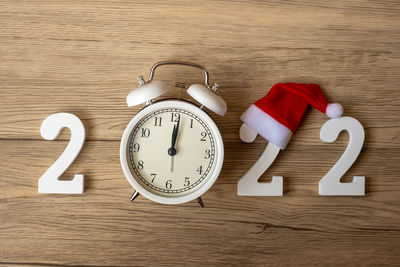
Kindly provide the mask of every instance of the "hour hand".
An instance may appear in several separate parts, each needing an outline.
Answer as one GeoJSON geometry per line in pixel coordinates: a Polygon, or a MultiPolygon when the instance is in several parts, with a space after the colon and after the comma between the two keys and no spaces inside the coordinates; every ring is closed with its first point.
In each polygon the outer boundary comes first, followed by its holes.
{"type": "Polygon", "coordinates": [[[168,155],[173,156],[177,153],[176,152],[175,146],[178,133],[179,126],[180,122],[180,117],[178,120],[178,123],[175,125],[174,126],[172,134],[171,142],[171,146],[168,150],[168,155]]]}
{"type": "Polygon", "coordinates": [[[175,124],[173,130],[172,135],[171,146],[168,150],[168,155],[173,156],[176,154],[175,144],[176,140],[176,135],[177,137],[176,131],[177,133],[176,129],[176,125],[175,124]]]}

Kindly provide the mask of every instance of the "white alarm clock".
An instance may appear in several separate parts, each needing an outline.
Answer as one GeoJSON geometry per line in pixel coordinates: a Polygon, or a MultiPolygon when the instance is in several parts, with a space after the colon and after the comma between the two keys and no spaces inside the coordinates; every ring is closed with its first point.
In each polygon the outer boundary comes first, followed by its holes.
{"type": "Polygon", "coordinates": [[[149,78],[146,83],[141,75],[139,79],[139,86],[130,92],[126,98],[128,106],[135,106],[146,102],[145,107],[138,112],[129,123],[123,134],[120,149],[120,158],[123,171],[130,184],[134,187],[135,191],[130,200],[134,200],[140,194],[153,201],[164,204],[177,204],[187,202],[197,198],[201,206],[203,206],[200,196],[206,192],[215,182],[222,168],[224,156],[224,148],[221,135],[215,123],[203,109],[205,107],[217,114],[222,116],[226,113],[227,107],[225,101],[215,92],[218,88],[217,83],[211,88],[209,84],[209,74],[203,66],[194,63],[182,61],[161,61],[152,66],[149,78]],[[153,80],[155,69],[161,65],[173,65],[189,66],[201,69],[205,75],[205,84],[194,84],[188,87],[187,93],[198,102],[200,106],[186,100],[178,99],[165,99],[156,101],[152,100],[170,90],[166,82],[153,80]]]}

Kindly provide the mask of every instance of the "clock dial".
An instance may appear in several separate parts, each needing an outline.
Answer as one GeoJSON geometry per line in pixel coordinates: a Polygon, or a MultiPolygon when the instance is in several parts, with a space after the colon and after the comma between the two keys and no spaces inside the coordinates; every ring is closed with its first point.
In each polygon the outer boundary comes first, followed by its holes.
{"type": "Polygon", "coordinates": [[[175,197],[187,195],[195,191],[203,185],[214,171],[218,150],[215,142],[216,138],[210,128],[204,120],[193,112],[183,108],[162,108],[153,111],[144,116],[132,129],[127,145],[127,159],[129,162],[129,167],[137,182],[147,190],[155,194],[166,197],[175,197]]]}

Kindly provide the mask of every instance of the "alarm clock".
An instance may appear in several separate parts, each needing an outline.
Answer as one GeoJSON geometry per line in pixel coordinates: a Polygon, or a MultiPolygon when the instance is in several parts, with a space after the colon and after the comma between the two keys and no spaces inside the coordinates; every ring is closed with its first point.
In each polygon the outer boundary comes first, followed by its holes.
{"type": "MultiPolygon", "coordinates": [[[[226,102],[216,92],[218,84],[210,87],[208,71],[202,66],[191,62],[181,61],[162,61],[153,65],[150,71],[150,78],[146,81],[139,75],[139,85],[128,94],[126,100],[129,107],[147,103],[130,121],[123,134],[120,147],[120,155],[121,165],[125,176],[135,190],[131,198],[133,201],[139,194],[153,201],[164,204],[179,204],[197,199],[203,208],[203,203],[200,197],[212,186],[218,177],[222,167],[224,158],[224,147],[220,132],[211,117],[204,111],[204,107],[217,114],[223,116],[227,110],[226,102]],[[200,104],[178,98],[171,99],[153,100],[170,90],[167,82],[154,80],[153,79],[156,68],[165,65],[179,65],[193,67],[202,70],[205,76],[204,84],[192,84],[187,89],[187,94],[200,104]]],[[[177,84],[181,88],[187,88],[183,84],[177,84]]]]}

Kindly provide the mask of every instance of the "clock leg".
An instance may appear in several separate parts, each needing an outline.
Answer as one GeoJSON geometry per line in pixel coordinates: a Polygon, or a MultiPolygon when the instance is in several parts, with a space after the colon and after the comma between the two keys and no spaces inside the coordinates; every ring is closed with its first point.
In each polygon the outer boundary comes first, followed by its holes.
{"type": "Polygon", "coordinates": [[[130,201],[133,201],[140,195],[138,191],[135,190],[130,198],[130,201]]]}
{"type": "Polygon", "coordinates": [[[198,197],[197,199],[199,204],[202,208],[204,208],[204,204],[201,198],[202,197],[198,197]]]}

